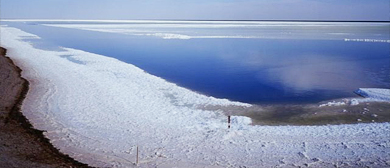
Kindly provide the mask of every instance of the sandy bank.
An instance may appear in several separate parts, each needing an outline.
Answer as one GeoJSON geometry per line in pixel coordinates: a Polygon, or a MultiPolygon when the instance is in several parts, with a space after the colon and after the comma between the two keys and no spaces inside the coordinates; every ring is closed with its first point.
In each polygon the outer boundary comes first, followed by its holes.
{"type": "Polygon", "coordinates": [[[6,51],[4,48],[0,48],[0,117],[0,165],[5,168],[8,167],[88,167],[87,165],[77,162],[68,156],[61,153],[50,144],[48,140],[43,136],[42,131],[34,129],[26,118],[20,111],[20,106],[28,90],[28,81],[27,81],[21,77],[21,70],[16,66],[10,58],[6,57],[6,51]]]}

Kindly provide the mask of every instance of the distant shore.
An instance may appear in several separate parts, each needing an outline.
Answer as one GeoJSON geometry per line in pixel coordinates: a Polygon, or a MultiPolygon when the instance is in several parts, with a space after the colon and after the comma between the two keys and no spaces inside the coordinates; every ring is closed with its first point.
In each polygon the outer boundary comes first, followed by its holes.
{"type": "Polygon", "coordinates": [[[81,167],[88,167],[87,165],[74,160],[68,156],[60,153],[58,149],[54,148],[47,138],[45,138],[42,131],[34,129],[30,123],[22,113],[21,114],[20,108],[29,88],[29,82],[21,77],[21,69],[15,65],[13,61],[8,57],[6,56],[7,50],[4,48],[0,47],[0,91],[1,93],[0,100],[0,163],[1,167],[81,167]]]}

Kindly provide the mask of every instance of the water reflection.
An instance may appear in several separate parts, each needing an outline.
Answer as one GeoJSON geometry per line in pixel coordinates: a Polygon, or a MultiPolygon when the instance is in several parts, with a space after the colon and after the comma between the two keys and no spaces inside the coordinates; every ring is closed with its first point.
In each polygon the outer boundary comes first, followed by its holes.
{"type": "Polygon", "coordinates": [[[29,43],[35,48],[43,50],[54,51],[64,51],[64,49],[57,45],[46,41],[41,39],[32,38],[26,37],[22,37],[22,40],[29,43]]]}
{"type": "Polygon", "coordinates": [[[217,55],[227,64],[233,67],[228,70],[237,71],[237,69],[245,70],[249,73],[253,73],[258,83],[273,85],[279,87],[280,91],[274,91],[274,94],[283,97],[307,97],[316,98],[319,92],[323,97],[327,94],[335,96],[336,95],[353,96],[352,92],[358,88],[363,87],[389,87],[390,67],[389,69],[390,56],[390,51],[385,44],[381,45],[356,43],[352,44],[346,44],[346,42],[320,41],[322,40],[310,41],[269,41],[265,43],[258,43],[257,49],[248,51],[246,49],[255,47],[248,47],[241,50],[239,46],[235,45],[234,49],[223,52],[217,55]]]}
{"type": "MultiPolygon", "coordinates": [[[[353,96],[353,91],[360,87],[390,87],[390,50],[388,43],[376,42],[346,41],[345,38],[356,39],[380,39],[389,40],[388,24],[371,25],[367,24],[321,24],[317,25],[313,23],[306,25],[267,24],[253,23],[240,24],[232,23],[195,25],[188,23],[180,25],[147,23],[150,25],[128,24],[92,24],[54,23],[61,27],[46,26],[40,24],[6,23],[42,37],[41,41],[34,39],[29,39],[36,47],[55,51],[60,46],[78,49],[112,57],[133,64],[150,73],[182,86],[207,95],[251,103],[301,103],[316,102],[330,99],[353,96]],[[186,40],[178,38],[160,38],[165,36],[152,36],[156,33],[186,35],[186,40]],[[240,38],[242,37],[257,37],[255,38],[240,38]]],[[[76,63],[83,64],[69,56],[62,56],[63,58],[76,63]]]]}
{"type": "Polygon", "coordinates": [[[271,68],[267,70],[268,79],[273,82],[281,82],[285,88],[291,89],[297,92],[307,91],[311,91],[319,89],[343,91],[349,90],[353,90],[360,87],[365,86],[369,83],[365,75],[357,62],[347,61],[340,59],[335,59],[329,56],[319,55],[304,55],[297,59],[286,59],[281,61],[285,66],[275,68],[271,68]]]}

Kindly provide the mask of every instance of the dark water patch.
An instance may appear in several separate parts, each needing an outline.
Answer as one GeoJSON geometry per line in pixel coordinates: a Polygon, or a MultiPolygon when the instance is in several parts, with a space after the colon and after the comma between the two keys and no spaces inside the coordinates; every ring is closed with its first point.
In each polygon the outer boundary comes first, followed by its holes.
{"type": "Polygon", "coordinates": [[[78,60],[74,58],[73,59],[73,55],[60,55],[61,58],[64,58],[72,62],[77,64],[86,65],[86,63],[82,61],[78,60]]]}

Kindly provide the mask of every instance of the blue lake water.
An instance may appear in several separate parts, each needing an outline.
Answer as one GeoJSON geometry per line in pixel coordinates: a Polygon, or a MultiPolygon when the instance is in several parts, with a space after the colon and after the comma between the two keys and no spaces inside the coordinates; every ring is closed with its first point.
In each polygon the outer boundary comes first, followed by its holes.
{"type": "Polygon", "coordinates": [[[140,23],[60,22],[2,22],[6,24],[39,36],[43,39],[26,39],[39,48],[50,50],[58,50],[60,46],[78,49],[115,58],[137,66],[152,74],[202,94],[244,102],[262,104],[284,103],[291,104],[314,103],[326,100],[355,96],[353,91],[362,87],[369,87],[390,88],[390,37],[389,32],[390,24],[386,23],[377,24],[369,23],[289,23],[248,23],[244,22],[224,23],[158,23],[152,22],[140,23]],[[52,27],[58,25],[63,27],[52,27]]]}

